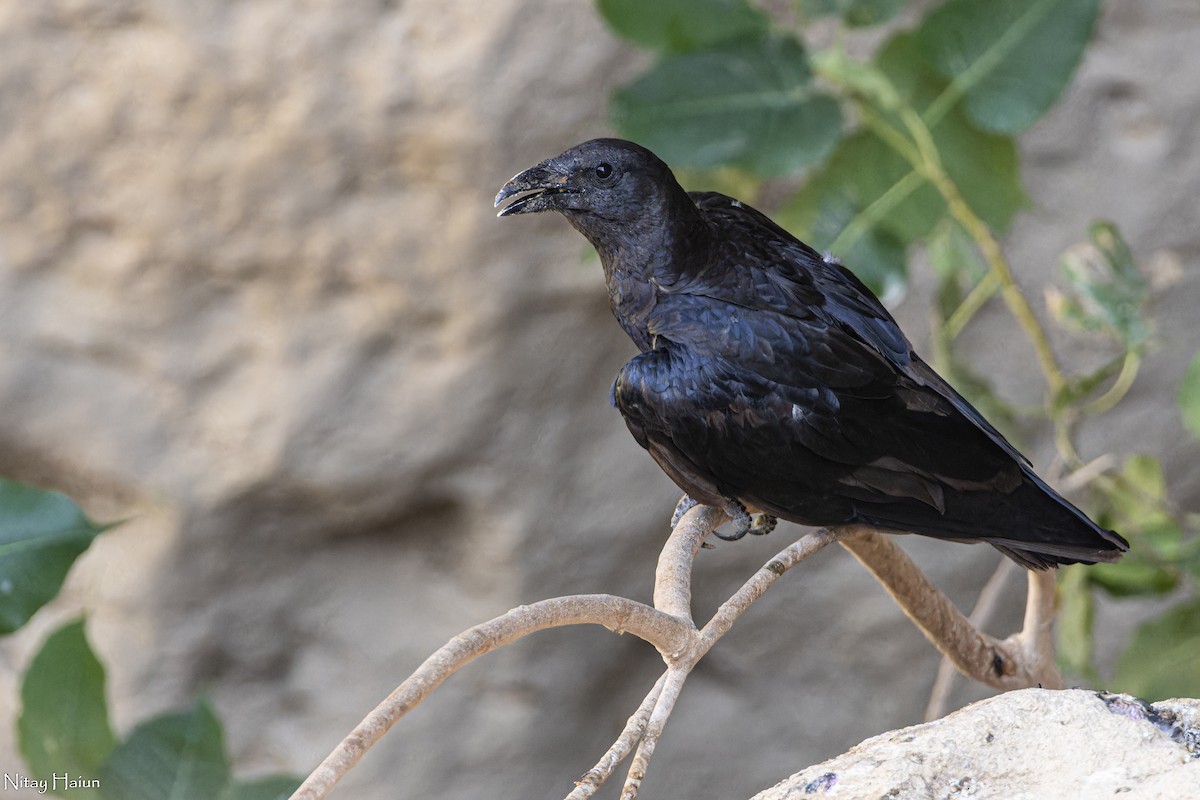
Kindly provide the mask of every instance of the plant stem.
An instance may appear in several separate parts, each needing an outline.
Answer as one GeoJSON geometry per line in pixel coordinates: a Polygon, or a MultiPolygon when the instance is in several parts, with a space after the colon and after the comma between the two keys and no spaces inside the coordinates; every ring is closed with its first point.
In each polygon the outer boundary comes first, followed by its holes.
{"type": "Polygon", "coordinates": [[[991,299],[1000,287],[999,280],[994,272],[989,271],[980,282],[975,285],[942,326],[943,333],[949,341],[957,338],[976,313],[991,299]]]}

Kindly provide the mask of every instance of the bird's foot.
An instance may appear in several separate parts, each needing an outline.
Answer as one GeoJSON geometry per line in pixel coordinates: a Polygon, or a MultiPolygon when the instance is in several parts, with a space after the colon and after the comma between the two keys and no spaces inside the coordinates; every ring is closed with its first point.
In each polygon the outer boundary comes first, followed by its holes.
{"type": "Polygon", "coordinates": [[[775,517],[761,513],[751,515],[742,503],[732,498],[726,498],[725,511],[735,525],[732,533],[724,534],[718,531],[713,531],[717,537],[728,541],[735,541],[742,538],[747,534],[758,535],[767,535],[776,527],[777,521],[775,517]]]}
{"type": "Polygon", "coordinates": [[[672,530],[677,526],[684,515],[690,510],[700,503],[685,493],[678,502],[671,517],[670,526],[672,530]]]}

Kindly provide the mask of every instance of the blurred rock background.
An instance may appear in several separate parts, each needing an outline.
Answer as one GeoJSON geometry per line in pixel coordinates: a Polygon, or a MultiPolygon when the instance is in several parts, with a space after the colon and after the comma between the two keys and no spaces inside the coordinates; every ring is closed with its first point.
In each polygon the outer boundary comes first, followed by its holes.
{"type": "MultiPolygon", "coordinates": [[[[599,269],[582,239],[557,217],[496,221],[490,199],[508,176],[585,138],[608,133],[607,94],[645,62],[613,38],[588,3],[550,0],[354,2],[266,0],[51,0],[0,5],[0,474],[68,491],[96,518],[130,520],[98,541],[74,570],[63,597],[17,636],[0,641],[0,771],[20,769],[13,738],[20,673],[50,626],[81,611],[107,672],[117,731],[208,692],[224,721],[237,774],[309,770],[379,699],[452,634],[521,603],[564,593],[613,591],[648,601],[655,557],[678,492],[636,445],[607,401],[609,380],[633,349],[609,317],[599,269]]],[[[1200,447],[1183,435],[1172,399],[1189,357],[1199,347],[1200,189],[1200,8],[1191,0],[1108,3],[1080,72],[1059,105],[1021,141],[1024,181],[1035,206],[1017,222],[1006,246],[1035,300],[1061,253],[1096,216],[1115,219],[1156,282],[1159,347],[1113,422],[1085,433],[1089,452],[1161,454],[1176,500],[1194,510],[1200,497],[1200,447]]],[[[847,553],[825,552],[772,590],[691,678],[646,781],[647,796],[744,797],[867,737],[921,719],[937,656],[847,553]]],[[[468,667],[401,723],[351,775],[337,797],[560,798],[605,749],[661,669],[652,648],[599,629],[547,632],[468,667]]],[[[698,607],[709,610],[798,531],[787,525],[769,539],[720,545],[699,559],[698,607]]],[[[982,318],[966,345],[1015,397],[1040,393],[1036,368],[1001,312],[982,318]]],[[[968,606],[998,560],[993,550],[906,539],[904,544],[957,601],[968,606]]],[[[896,312],[920,348],[930,288],[918,280],[896,312]]],[[[1102,610],[1109,659],[1138,618],[1139,606],[1102,610]]],[[[1018,623],[1023,591],[1014,581],[997,633],[1018,623]]],[[[1046,464],[1049,448],[1029,445],[1035,463],[1046,464]]],[[[964,686],[955,706],[986,693],[964,686]]]]}

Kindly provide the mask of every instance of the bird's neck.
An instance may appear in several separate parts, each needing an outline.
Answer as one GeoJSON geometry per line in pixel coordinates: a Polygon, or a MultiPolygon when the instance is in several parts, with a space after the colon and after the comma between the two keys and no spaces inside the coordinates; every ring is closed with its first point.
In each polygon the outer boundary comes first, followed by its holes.
{"type": "Polygon", "coordinates": [[[634,224],[621,226],[619,236],[593,236],[584,231],[595,247],[602,261],[613,313],[620,325],[643,352],[651,349],[653,338],[647,329],[648,319],[660,295],[685,285],[707,265],[698,257],[708,251],[709,229],[695,205],[680,187],[677,193],[665,202],[648,209],[634,224]]]}

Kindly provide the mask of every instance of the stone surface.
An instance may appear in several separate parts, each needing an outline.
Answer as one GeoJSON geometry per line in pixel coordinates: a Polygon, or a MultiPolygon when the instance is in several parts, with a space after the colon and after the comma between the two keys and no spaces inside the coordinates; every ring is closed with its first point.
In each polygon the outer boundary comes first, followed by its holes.
{"type": "Polygon", "coordinates": [[[890,732],[868,739],[842,755],[805,769],[756,796],[752,800],[791,800],[832,797],[848,800],[897,800],[977,798],[1085,800],[1107,797],[1153,800],[1190,800],[1200,795],[1200,700],[1169,700],[1149,706],[1126,695],[1101,696],[1086,690],[1055,691],[1027,689],[984,700],[937,721],[890,732]]]}
{"type": "MultiPolygon", "coordinates": [[[[355,2],[274,0],[45,0],[0,7],[0,474],[69,490],[98,518],[132,520],[101,538],[74,570],[63,598],[20,634],[0,641],[0,765],[18,764],[12,737],[19,673],[51,627],[82,610],[107,674],[118,731],[208,691],[226,725],[229,748],[241,774],[308,770],[422,659],[456,632],[519,603],[575,591],[614,591],[648,601],[654,558],[678,493],[632,440],[607,402],[608,382],[632,349],[608,315],[599,269],[580,238],[557,218],[496,221],[490,199],[508,176],[574,142],[606,132],[607,93],[646,62],[612,38],[589,4],[551,0],[355,2]]],[[[1139,257],[1161,266],[1159,345],[1126,406],[1103,426],[1086,427],[1085,453],[1160,452],[1182,508],[1200,498],[1198,447],[1184,439],[1171,400],[1197,336],[1200,154],[1194,144],[1200,97],[1200,12],[1192,0],[1139,4],[1107,4],[1094,45],[1062,104],[1022,139],[1025,180],[1034,203],[1006,244],[1028,287],[1043,285],[1058,255],[1098,214],[1117,219],[1139,257]]],[[[797,767],[832,756],[867,736],[919,720],[937,657],[849,556],[829,551],[775,586],[690,679],[645,783],[647,796],[746,796],[797,767]]],[[[651,649],[599,629],[548,632],[466,668],[398,727],[339,790],[342,797],[560,798],[608,745],[661,668],[651,649]]],[[[709,611],[797,532],[789,528],[702,554],[696,605],[709,611]]],[[[1034,398],[1041,389],[1029,352],[1007,344],[1012,327],[998,311],[969,332],[969,347],[1012,396],[1034,398]]],[[[968,604],[997,561],[992,550],[911,540],[904,544],[957,601],[968,604]]],[[[930,287],[918,281],[896,313],[920,343],[930,287]]],[[[1104,619],[1109,654],[1137,620],[1126,606],[1104,619]]],[[[1020,587],[1011,587],[997,634],[1019,620],[1020,587]]],[[[1065,336],[1055,344],[1083,362],[1100,356],[1065,336]]],[[[978,687],[963,687],[956,704],[985,695],[978,687]]],[[[1049,450],[1031,441],[1030,455],[1044,465],[1049,450]]]]}

